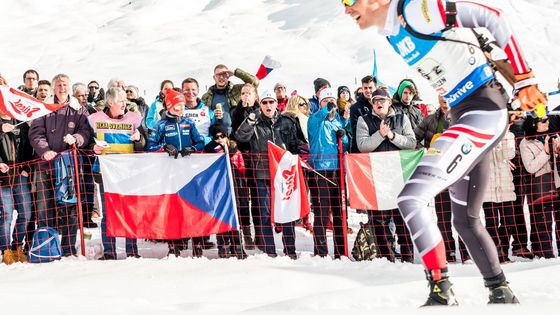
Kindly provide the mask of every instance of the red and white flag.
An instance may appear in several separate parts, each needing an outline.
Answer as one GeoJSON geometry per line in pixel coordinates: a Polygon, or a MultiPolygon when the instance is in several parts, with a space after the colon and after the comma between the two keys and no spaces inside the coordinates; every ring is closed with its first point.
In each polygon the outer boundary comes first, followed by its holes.
{"type": "Polygon", "coordinates": [[[269,141],[268,146],[269,167],[271,176],[271,220],[276,223],[286,223],[295,221],[308,215],[310,211],[307,188],[302,169],[302,162],[298,155],[294,155],[269,141]]]}
{"type": "Polygon", "coordinates": [[[264,59],[259,68],[255,76],[260,80],[264,79],[272,70],[276,69],[281,67],[281,63],[275,60],[271,58],[273,57],[267,55],[264,59]]]}
{"type": "Polygon", "coordinates": [[[14,119],[21,121],[29,121],[41,117],[59,109],[66,104],[48,104],[40,101],[19,90],[4,86],[0,86],[0,111],[14,119]]]}

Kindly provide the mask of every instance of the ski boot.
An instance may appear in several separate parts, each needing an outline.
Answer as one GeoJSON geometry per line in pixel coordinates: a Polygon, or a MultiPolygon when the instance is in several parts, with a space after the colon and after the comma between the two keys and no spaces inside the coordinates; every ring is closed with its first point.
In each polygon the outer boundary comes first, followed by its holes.
{"type": "Polygon", "coordinates": [[[427,300],[423,306],[457,306],[458,304],[452,289],[452,283],[448,280],[447,269],[439,270],[426,271],[427,279],[429,281],[430,291],[429,295],[427,300]]]}
{"type": "Polygon", "coordinates": [[[489,300],[488,304],[518,304],[520,303],[508,285],[505,276],[502,271],[498,276],[492,278],[484,279],[486,288],[487,286],[490,291],[489,296],[489,300]]]}

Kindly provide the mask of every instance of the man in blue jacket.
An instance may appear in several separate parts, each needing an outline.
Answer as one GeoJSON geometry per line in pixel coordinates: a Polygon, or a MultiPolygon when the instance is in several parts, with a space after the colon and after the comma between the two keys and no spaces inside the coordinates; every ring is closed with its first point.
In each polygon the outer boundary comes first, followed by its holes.
{"type": "Polygon", "coordinates": [[[308,121],[308,136],[310,144],[310,156],[309,163],[321,176],[312,173],[310,186],[313,206],[313,211],[315,216],[313,229],[314,233],[314,254],[323,257],[328,254],[328,248],[326,234],[326,230],[329,220],[329,210],[332,211],[333,217],[334,241],[334,254],[336,259],[345,254],[344,241],[341,202],[338,151],[338,137],[342,136],[344,151],[348,151],[349,141],[343,130],[349,122],[349,108],[345,111],[343,117],[338,116],[336,102],[336,92],[331,88],[324,88],[319,95],[319,110],[312,114],[308,121]],[[328,182],[326,178],[335,183],[337,187],[328,182]]]}

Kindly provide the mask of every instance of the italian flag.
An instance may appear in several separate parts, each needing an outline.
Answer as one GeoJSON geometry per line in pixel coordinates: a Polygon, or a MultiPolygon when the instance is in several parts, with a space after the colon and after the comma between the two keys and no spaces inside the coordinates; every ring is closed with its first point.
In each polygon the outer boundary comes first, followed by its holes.
{"type": "Polygon", "coordinates": [[[354,209],[384,210],[388,210],[397,208],[397,197],[420,160],[424,154],[424,150],[403,150],[401,151],[393,151],[373,153],[347,154],[346,158],[347,168],[347,183],[349,199],[349,206],[354,209]]]}

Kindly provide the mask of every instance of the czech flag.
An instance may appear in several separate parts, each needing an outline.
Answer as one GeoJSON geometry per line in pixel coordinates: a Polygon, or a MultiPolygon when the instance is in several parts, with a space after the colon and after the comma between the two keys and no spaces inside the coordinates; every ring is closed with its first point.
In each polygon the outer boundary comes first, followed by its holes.
{"type": "Polygon", "coordinates": [[[59,109],[67,104],[48,104],[40,101],[19,90],[0,85],[0,111],[14,119],[21,121],[28,121],[39,118],[59,109]]]}
{"type": "Polygon", "coordinates": [[[260,80],[264,79],[273,69],[276,69],[281,67],[281,65],[278,61],[274,60],[270,56],[266,55],[264,59],[258,70],[256,74],[256,77],[260,80]]]}
{"type": "Polygon", "coordinates": [[[133,238],[164,239],[177,239],[209,235],[238,229],[238,222],[231,170],[228,157],[224,154],[195,154],[174,159],[163,153],[151,153],[147,154],[119,154],[99,156],[105,192],[104,197],[106,202],[107,232],[109,236],[133,238]]]}

